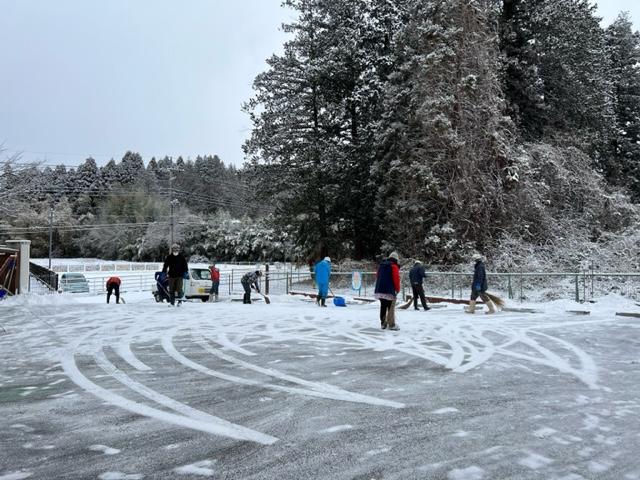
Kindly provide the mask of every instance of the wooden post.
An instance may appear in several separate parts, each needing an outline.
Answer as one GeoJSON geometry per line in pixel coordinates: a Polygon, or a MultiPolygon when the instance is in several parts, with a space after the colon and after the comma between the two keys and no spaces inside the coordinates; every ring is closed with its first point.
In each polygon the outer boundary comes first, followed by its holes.
{"type": "Polygon", "coordinates": [[[269,295],[269,263],[265,264],[265,294],[268,295],[269,295]]]}

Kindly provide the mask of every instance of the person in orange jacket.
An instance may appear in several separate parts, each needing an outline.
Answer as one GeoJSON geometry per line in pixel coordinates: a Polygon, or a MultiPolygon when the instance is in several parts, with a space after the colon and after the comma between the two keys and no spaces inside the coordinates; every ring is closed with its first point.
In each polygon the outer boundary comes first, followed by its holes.
{"type": "Polygon", "coordinates": [[[113,292],[115,293],[116,303],[119,304],[120,302],[120,295],[119,291],[121,283],[121,279],[116,276],[108,278],[106,283],[107,295],[106,301],[110,304],[110,298],[113,292]]]}
{"type": "Polygon", "coordinates": [[[218,301],[219,286],[220,280],[220,271],[214,264],[209,267],[211,277],[212,285],[210,292],[209,298],[209,302],[218,301]]]}

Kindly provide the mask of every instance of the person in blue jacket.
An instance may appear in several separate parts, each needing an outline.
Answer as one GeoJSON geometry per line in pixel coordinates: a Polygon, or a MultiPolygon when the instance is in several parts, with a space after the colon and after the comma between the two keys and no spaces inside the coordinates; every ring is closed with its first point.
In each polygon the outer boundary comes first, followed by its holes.
{"type": "Polygon", "coordinates": [[[475,311],[476,301],[479,295],[488,308],[488,314],[492,314],[496,312],[494,305],[490,298],[486,293],[488,287],[484,258],[479,254],[474,254],[471,259],[475,261],[474,271],[474,275],[472,283],[471,300],[467,309],[466,307],[465,312],[473,314],[475,311]]]}
{"type": "Polygon", "coordinates": [[[326,308],[326,299],[328,295],[331,272],[331,260],[328,256],[316,263],[314,268],[316,281],[318,289],[318,294],[316,300],[319,305],[326,308]]]}

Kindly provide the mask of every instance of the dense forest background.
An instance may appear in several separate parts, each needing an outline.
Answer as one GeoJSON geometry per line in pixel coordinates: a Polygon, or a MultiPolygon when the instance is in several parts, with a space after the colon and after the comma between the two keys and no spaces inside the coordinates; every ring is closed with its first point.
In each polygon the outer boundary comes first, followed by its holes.
{"type": "Polygon", "coordinates": [[[640,37],[625,14],[604,29],[589,0],[286,0],[284,4],[298,12],[297,21],[284,27],[291,35],[281,54],[270,57],[267,69],[254,80],[255,95],[243,106],[254,126],[245,146],[247,164],[237,171],[213,155],[186,161],[167,158],[144,165],[138,154],[128,152],[121,161],[98,167],[91,158],[77,168],[42,169],[6,159],[1,174],[0,239],[19,236],[33,239],[36,255],[47,255],[49,215],[53,212],[55,255],[148,260],[162,258],[170,240],[170,202],[176,198],[174,235],[191,254],[218,260],[306,259],[328,254],[335,258],[371,259],[396,249],[402,257],[449,265],[464,261],[476,250],[485,254],[495,269],[573,267],[593,262],[599,269],[640,269],[640,37]]]}
{"type": "Polygon", "coordinates": [[[63,164],[52,169],[11,159],[4,162],[1,175],[0,238],[27,238],[32,240],[32,256],[48,257],[50,229],[52,234],[52,256],[57,257],[81,257],[146,261],[156,261],[164,259],[171,243],[172,223],[174,240],[184,245],[186,253],[194,258],[247,260],[271,258],[282,259],[289,245],[270,228],[270,207],[258,203],[253,188],[243,180],[243,175],[232,166],[227,166],[216,156],[204,156],[191,160],[164,158],[160,160],[153,159],[145,166],[139,153],[127,152],[120,162],[111,161],[99,168],[92,157],[76,168],[67,169],[63,164]]]}

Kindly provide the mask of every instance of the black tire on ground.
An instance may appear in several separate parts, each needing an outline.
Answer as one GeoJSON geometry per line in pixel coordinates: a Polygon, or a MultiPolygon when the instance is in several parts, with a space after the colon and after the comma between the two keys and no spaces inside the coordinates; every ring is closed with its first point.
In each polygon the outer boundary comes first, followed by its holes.
{"type": "Polygon", "coordinates": [[[161,297],[158,293],[154,293],[154,296],[155,300],[157,303],[161,303],[162,302],[162,298],[161,297]]]}

